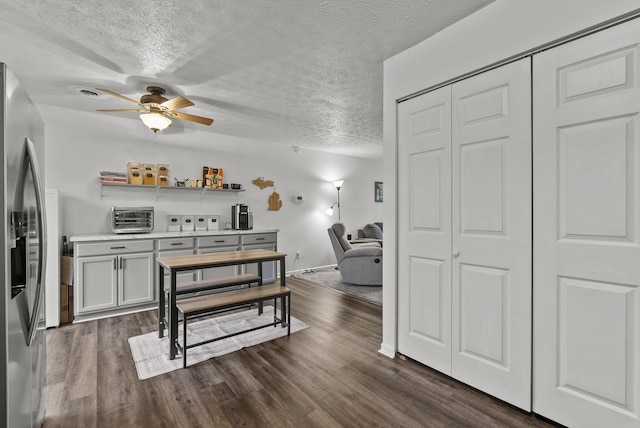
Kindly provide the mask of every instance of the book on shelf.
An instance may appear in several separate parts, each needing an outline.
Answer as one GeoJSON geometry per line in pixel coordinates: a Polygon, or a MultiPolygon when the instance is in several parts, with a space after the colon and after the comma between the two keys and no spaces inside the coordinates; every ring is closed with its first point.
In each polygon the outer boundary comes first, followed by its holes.
{"type": "Polygon", "coordinates": [[[100,183],[115,184],[127,184],[127,181],[125,180],[120,180],[106,179],[104,178],[100,180],[102,182],[100,183]]]}
{"type": "Polygon", "coordinates": [[[105,170],[99,172],[99,177],[102,183],[117,184],[127,184],[127,180],[126,173],[121,171],[113,171],[105,170]]]}

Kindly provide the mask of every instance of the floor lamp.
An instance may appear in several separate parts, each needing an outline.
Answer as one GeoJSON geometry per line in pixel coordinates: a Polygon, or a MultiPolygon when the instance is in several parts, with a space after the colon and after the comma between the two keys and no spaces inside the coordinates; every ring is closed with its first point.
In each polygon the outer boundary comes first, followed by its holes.
{"type": "Polygon", "coordinates": [[[337,206],[338,210],[339,221],[341,220],[340,215],[340,190],[344,181],[344,180],[333,181],[338,193],[338,198],[337,202],[335,202],[325,211],[327,215],[332,216],[334,211],[334,206],[338,205],[337,206]]]}

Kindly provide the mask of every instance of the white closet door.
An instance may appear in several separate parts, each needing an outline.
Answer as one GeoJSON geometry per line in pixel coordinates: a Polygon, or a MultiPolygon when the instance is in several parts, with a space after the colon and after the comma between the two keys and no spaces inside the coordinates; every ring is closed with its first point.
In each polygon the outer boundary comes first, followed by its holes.
{"type": "Polygon", "coordinates": [[[534,335],[534,412],[569,426],[592,427],[640,427],[640,199],[640,50],[640,21],[636,20],[595,34],[537,55],[534,59],[534,335]]]}
{"type": "Polygon", "coordinates": [[[531,373],[532,309],[531,282],[532,263],[531,164],[531,67],[529,59],[524,59],[452,85],[452,187],[453,191],[452,260],[452,373],[453,377],[525,410],[531,409],[531,373]]]}
{"type": "Polygon", "coordinates": [[[404,102],[398,106],[399,141],[398,154],[398,303],[398,348],[399,352],[524,409],[531,409],[531,131],[530,61],[523,60],[404,102]]]}
{"type": "Polygon", "coordinates": [[[402,103],[398,107],[399,134],[398,139],[398,198],[398,298],[399,302],[398,321],[398,348],[399,352],[447,374],[451,374],[451,289],[450,284],[451,256],[451,157],[450,128],[451,96],[450,87],[445,87],[402,103]]]}

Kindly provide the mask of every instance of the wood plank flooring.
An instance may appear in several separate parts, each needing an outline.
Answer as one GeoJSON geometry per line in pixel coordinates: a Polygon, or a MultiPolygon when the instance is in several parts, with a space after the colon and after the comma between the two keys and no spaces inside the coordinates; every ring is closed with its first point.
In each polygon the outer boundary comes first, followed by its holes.
{"type": "Polygon", "coordinates": [[[414,362],[398,358],[390,359],[377,352],[381,343],[381,307],[290,276],[286,285],[292,289],[292,315],[312,326],[304,331],[143,381],[138,380],[127,338],[156,330],[156,310],[59,327],[47,331],[48,373],[46,428],[62,427],[338,427],[547,427],[551,425],[414,362]]]}

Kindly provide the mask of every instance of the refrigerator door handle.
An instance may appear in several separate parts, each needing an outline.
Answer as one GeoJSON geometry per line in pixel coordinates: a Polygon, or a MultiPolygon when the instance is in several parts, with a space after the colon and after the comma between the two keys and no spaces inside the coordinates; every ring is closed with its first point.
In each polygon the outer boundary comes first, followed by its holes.
{"type": "Polygon", "coordinates": [[[35,295],[35,299],[32,311],[27,338],[27,344],[30,346],[33,341],[37,330],[42,301],[44,273],[46,265],[46,239],[47,235],[46,224],[46,215],[45,211],[43,183],[40,174],[40,169],[36,153],[35,147],[32,141],[28,137],[25,138],[26,152],[26,157],[24,166],[27,167],[27,162],[30,163],[33,182],[35,187],[36,209],[39,245],[38,246],[38,270],[36,278],[37,282],[35,295]]]}

